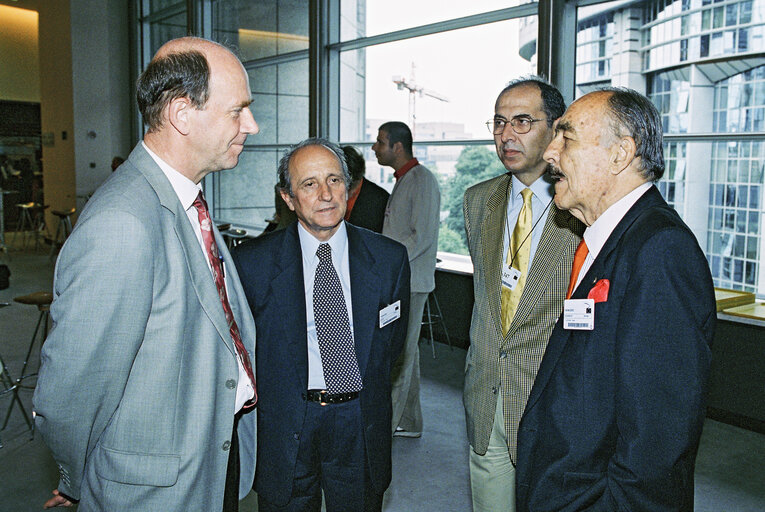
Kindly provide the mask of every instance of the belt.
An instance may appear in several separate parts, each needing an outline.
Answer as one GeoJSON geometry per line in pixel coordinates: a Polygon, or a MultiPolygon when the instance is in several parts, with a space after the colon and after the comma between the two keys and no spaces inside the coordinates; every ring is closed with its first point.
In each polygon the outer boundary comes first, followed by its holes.
{"type": "Polygon", "coordinates": [[[331,394],[326,390],[311,389],[313,390],[307,390],[303,395],[304,400],[315,402],[319,402],[323,406],[329,404],[337,404],[347,402],[355,399],[359,397],[359,392],[357,391],[352,392],[331,394]]]}

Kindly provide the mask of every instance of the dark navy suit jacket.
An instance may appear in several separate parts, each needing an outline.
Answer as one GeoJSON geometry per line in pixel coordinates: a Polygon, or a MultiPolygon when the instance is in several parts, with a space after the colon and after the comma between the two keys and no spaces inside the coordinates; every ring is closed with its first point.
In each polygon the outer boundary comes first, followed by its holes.
{"type": "Polygon", "coordinates": [[[377,233],[382,233],[386,206],[390,195],[386,190],[363,177],[362,186],[348,220],[351,224],[371,230],[377,233]]]}
{"type": "Polygon", "coordinates": [[[635,203],[615,229],[571,298],[585,299],[598,281],[608,278],[610,285],[607,300],[595,304],[595,330],[564,330],[562,316],[555,326],[520,424],[516,481],[518,511],[688,511],[693,509],[694,464],[705,413],[705,403],[710,363],[710,349],[716,318],[714,291],[707,262],[692,233],[653,186],[635,203]]]}
{"type": "MultiPolygon", "coordinates": [[[[235,248],[232,255],[255,320],[257,331],[256,362],[258,437],[258,456],[254,490],[268,501],[277,504],[286,503],[290,497],[295,466],[306,407],[303,397],[308,379],[306,310],[301,249],[296,222],[284,229],[246,242],[235,248]]],[[[381,495],[388,486],[391,478],[391,413],[390,370],[402,349],[408,320],[410,271],[405,247],[390,239],[346,223],[347,230],[355,349],[363,383],[360,398],[367,458],[372,484],[381,495]],[[383,328],[379,328],[379,310],[401,300],[401,318],[383,328]]]]}

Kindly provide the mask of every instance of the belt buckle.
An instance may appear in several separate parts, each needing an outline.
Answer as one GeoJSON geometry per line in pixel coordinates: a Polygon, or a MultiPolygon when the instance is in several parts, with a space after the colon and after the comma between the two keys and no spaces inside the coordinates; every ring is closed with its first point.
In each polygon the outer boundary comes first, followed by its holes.
{"type": "Polygon", "coordinates": [[[321,406],[325,406],[329,404],[331,402],[325,401],[325,396],[328,396],[329,394],[327,390],[320,390],[319,394],[320,398],[319,402],[321,406]]]}

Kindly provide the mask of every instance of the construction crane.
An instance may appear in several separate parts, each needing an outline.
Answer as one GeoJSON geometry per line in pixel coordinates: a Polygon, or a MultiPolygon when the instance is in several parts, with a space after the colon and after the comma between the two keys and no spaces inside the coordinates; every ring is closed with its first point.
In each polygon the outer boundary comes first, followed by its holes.
{"type": "Polygon", "coordinates": [[[398,90],[407,90],[409,93],[409,118],[413,139],[416,131],[416,98],[418,94],[420,97],[427,96],[443,102],[449,102],[448,98],[440,94],[417,85],[415,78],[415,63],[411,62],[411,73],[409,79],[401,76],[393,76],[392,80],[396,85],[398,90]]]}

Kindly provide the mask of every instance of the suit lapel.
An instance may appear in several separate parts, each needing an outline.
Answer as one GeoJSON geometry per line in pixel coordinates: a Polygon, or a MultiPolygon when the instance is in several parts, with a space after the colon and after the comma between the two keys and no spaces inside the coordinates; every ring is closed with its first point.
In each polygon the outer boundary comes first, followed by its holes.
{"type": "MultiPolygon", "coordinates": [[[[138,144],[131,154],[130,159],[139,171],[143,174],[158,196],[160,203],[166,210],[172,218],[172,224],[184,255],[191,281],[202,307],[218,332],[221,338],[231,352],[235,355],[235,350],[217,290],[213,280],[206,260],[198,240],[174,189],[160,168],[142,146],[138,144]]],[[[215,227],[216,240],[220,244],[222,240],[215,227]]]]}
{"type": "Polygon", "coordinates": [[[507,200],[511,187],[511,179],[508,173],[501,178],[497,180],[495,188],[488,193],[487,200],[487,212],[481,224],[481,239],[483,246],[483,268],[485,269],[487,294],[492,321],[497,332],[502,338],[501,309],[501,271],[505,222],[507,214],[507,200]]]}
{"type": "Polygon", "coordinates": [[[349,262],[354,339],[356,355],[363,383],[372,343],[378,322],[377,313],[380,306],[380,288],[381,276],[378,275],[374,257],[362,240],[357,228],[346,223],[348,238],[349,262]]]}
{"type": "Polygon", "coordinates": [[[646,209],[659,205],[667,205],[656,187],[650,187],[627,212],[614,229],[591,266],[581,281],[579,285],[572,294],[572,298],[586,298],[594,284],[600,279],[608,276],[604,275],[605,265],[609,259],[612,252],[617,248],[622,237],[629,228],[646,209]]]}
{"type": "MultiPolygon", "coordinates": [[[[652,187],[634,204],[614,229],[590,268],[572,295],[572,299],[579,299],[586,298],[593,286],[600,278],[609,278],[611,254],[618,246],[621,239],[627,230],[646,209],[663,203],[666,204],[656,188],[652,187]]],[[[563,319],[559,318],[549,342],[531,392],[526,408],[527,411],[532,408],[541,395],[550,378],[565,347],[571,336],[571,331],[563,329],[563,319]]],[[[595,330],[591,333],[597,332],[598,320],[596,317],[595,330]]]]}
{"type": "Polygon", "coordinates": [[[561,237],[557,235],[566,228],[556,225],[556,215],[562,215],[553,204],[549,209],[541,237],[531,265],[516,313],[510,326],[505,341],[509,341],[514,333],[538,304],[544,292],[549,289],[549,284],[555,277],[555,272],[546,270],[554,266],[562,259],[567,248],[567,244],[561,242],[561,237]]]}
{"type": "Polygon", "coordinates": [[[307,326],[306,319],[305,290],[303,273],[302,252],[295,222],[285,229],[282,245],[279,253],[272,261],[277,265],[270,286],[269,294],[276,304],[276,310],[283,312],[280,319],[273,319],[282,323],[282,329],[285,335],[284,343],[289,345],[287,353],[294,355],[295,369],[302,388],[306,390],[308,383],[307,326]]]}

